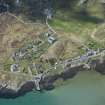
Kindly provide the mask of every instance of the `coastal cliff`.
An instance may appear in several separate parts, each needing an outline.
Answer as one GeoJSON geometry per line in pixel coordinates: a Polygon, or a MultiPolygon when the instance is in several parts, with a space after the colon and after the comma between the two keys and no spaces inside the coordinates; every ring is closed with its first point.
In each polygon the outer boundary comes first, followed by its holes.
{"type": "MultiPolygon", "coordinates": [[[[97,60],[92,60],[90,63],[90,69],[84,68],[84,66],[83,65],[74,67],[72,68],[66,67],[64,71],[62,73],[53,75],[45,75],[44,77],[40,82],[40,86],[41,90],[50,90],[56,88],[57,85],[54,84],[59,80],[63,80],[60,82],[63,82],[67,80],[68,79],[72,78],[77,74],[78,74],[79,71],[90,70],[94,70],[102,74],[103,75],[105,75],[105,59],[101,60],[103,59],[95,59],[97,60]]],[[[14,85],[13,83],[12,87],[11,84],[5,82],[6,85],[0,89],[0,97],[3,98],[15,98],[19,96],[25,95],[28,92],[33,91],[31,90],[36,89],[35,84],[36,83],[32,82],[25,80],[26,81],[21,81],[20,85],[16,80],[14,85]],[[16,85],[17,83],[18,85],[16,85]]],[[[1,86],[4,84],[0,83],[1,86]]]]}

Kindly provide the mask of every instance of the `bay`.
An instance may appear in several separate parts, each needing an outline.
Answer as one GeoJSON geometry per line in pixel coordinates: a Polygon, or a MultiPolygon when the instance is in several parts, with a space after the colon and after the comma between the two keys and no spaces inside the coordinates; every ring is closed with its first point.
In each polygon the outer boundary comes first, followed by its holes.
{"type": "Polygon", "coordinates": [[[46,91],[42,93],[38,92],[31,92],[26,94],[26,95],[18,97],[19,98],[13,99],[0,99],[0,105],[105,105],[105,76],[93,71],[89,72],[90,71],[84,71],[86,72],[81,72],[79,73],[73,78],[65,82],[66,83],[62,86],[58,87],[55,89],[51,91],[46,91]]]}

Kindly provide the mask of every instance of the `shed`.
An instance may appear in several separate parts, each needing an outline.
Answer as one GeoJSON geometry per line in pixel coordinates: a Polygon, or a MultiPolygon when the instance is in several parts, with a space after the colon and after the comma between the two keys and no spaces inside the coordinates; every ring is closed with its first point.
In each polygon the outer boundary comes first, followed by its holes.
{"type": "Polygon", "coordinates": [[[19,70],[18,67],[20,66],[17,64],[12,64],[10,68],[11,72],[15,72],[19,70]]]}
{"type": "Polygon", "coordinates": [[[46,15],[47,19],[51,20],[53,16],[52,8],[48,8],[44,10],[44,14],[46,15]]]}
{"type": "Polygon", "coordinates": [[[49,36],[48,38],[48,42],[51,44],[55,42],[56,40],[53,36],[49,36]]]}

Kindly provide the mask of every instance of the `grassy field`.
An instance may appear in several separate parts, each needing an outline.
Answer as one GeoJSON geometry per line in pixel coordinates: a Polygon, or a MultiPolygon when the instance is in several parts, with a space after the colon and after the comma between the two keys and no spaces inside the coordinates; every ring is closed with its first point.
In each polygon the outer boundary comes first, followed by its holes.
{"type": "MultiPolygon", "coordinates": [[[[96,3],[93,7],[91,4],[91,6],[87,8],[87,12],[86,13],[82,13],[80,12],[80,8],[76,8],[75,11],[67,10],[68,11],[59,10],[55,13],[57,14],[55,15],[53,20],[49,22],[52,27],[57,31],[60,37],[66,37],[70,39],[72,40],[70,41],[74,41],[74,39],[77,43],[80,42],[80,44],[84,44],[90,47],[91,48],[96,49],[100,47],[103,47],[105,42],[104,40],[103,43],[100,43],[100,42],[96,40],[91,37],[95,29],[99,29],[97,28],[100,27],[102,22],[103,22],[104,16],[103,18],[102,10],[101,12],[102,8],[101,5],[96,3]]],[[[98,36],[98,38],[102,36],[105,37],[105,34],[101,35],[100,33],[98,36]]]]}

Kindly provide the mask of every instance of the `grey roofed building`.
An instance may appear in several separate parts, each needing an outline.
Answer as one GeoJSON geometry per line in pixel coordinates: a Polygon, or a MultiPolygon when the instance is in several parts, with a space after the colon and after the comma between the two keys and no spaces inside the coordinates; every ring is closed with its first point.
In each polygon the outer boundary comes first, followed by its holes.
{"type": "Polygon", "coordinates": [[[51,9],[49,8],[48,10],[48,8],[44,10],[44,14],[46,15],[47,19],[51,20],[53,16],[52,7],[51,9]]]}
{"type": "Polygon", "coordinates": [[[38,47],[34,45],[33,46],[32,50],[35,52],[39,51],[38,50],[38,47]]]}
{"type": "Polygon", "coordinates": [[[15,72],[18,71],[18,66],[19,68],[18,64],[12,64],[10,68],[11,72],[15,72]]]}
{"type": "Polygon", "coordinates": [[[48,42],[51,44],[55,42],[56,40],[54,37],[50,36],[48,38],[48,42]]]}

